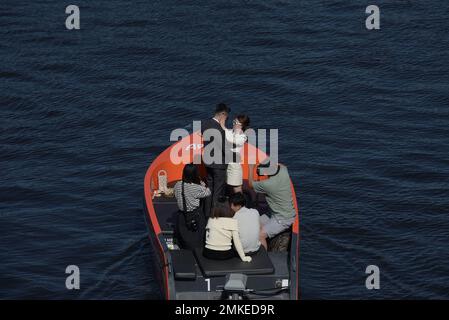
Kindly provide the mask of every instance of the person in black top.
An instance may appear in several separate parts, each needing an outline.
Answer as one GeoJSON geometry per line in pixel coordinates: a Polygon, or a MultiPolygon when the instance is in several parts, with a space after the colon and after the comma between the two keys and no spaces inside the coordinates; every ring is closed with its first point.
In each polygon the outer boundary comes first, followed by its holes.
{"type": "Polygon", "coordinates": [[[203,138],[204,146],[203,159],[207,172],[206,182],[212,193],[211,197],[207,198],[205,201],[205,213],[208,218],[211,215],[212,209],[218,198],[224,196],[226,181],[227,160],[230,155],[226,156],[227,152],[233,154],[226,142],[224,127],[230,112],[230,108],[225,103],[221,103],[216,106],[214,118],[202,121],[201,127],[201,131],[203,138]]]}
{"type": "Polygon", "coordinates": [[[201,199],[210,196],[211,192],[204,184],[201,180],[197,165],[193,164],[186,164],[183,170],[182,180],[177,182],[174,188],[174,193],[178,203],[179,211],[177,215],[177,221],[175,230],[179,244],[181,248],[193,250],[194,248],[198,248],[204,246],[204,237],[206,221],[205,217],[201,209],[201,199]]]}

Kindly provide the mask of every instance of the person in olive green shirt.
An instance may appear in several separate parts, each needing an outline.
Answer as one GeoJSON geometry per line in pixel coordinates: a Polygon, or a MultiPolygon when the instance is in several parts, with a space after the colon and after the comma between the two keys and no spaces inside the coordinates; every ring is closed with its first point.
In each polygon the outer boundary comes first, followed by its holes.
{"type": "Polygon", "coordinates": [[[277,163],[277,170],[274,174],[268,175],[267,179],[259,181],[254,181],[253,174],[254,165],[249,165],[249,185],[256,192],[265,194],[266,200],[270,210],[270,215],[262,215],[260,218],[261,223],[260,240],[261,244],[267,249],[267,237],[272,238],[290,227],[295,220],[296,212],[293,201],[293,196],[291,188],[291,183],[288,171],[286,166],[277,163]]]}

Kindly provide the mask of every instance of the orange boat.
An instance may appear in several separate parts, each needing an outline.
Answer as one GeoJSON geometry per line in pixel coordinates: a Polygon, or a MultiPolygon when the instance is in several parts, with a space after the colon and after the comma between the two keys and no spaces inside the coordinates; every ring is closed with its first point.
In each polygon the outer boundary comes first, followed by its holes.
{"type": "MultiPolygon", "coordinates": [[[[200,250],[195,251],[185,250],[178,247],[174,227],[178,210],[176,200],[166,189],[166,194],[161,194],[160,189],[164,189],[165,182],[169,189],[182,178],[183,163],[191,163],[195,159],[200,159],[202,150],[202,141],[199,133],[194,133],[183,138],[162,152],[152,163],[146,173],[144,181],[144,210],[154,254],[155,269],[163,296],[170,300],[176,300],[247,299],[270,299],[297,300],[299,296],[299,218],[295,192],[292,184],[294,204],[297,214],[293,226],[282,235],[287,235],[288,245],[286,251],[270,250],[270,244],[267,252],[262,247],[250,263],[243,262],[237,258],[224,261],[217,261],[206,259],[200,254],[200,250]]],[[[248,157],[243,156],[243,167],[244,189],[254,200],[255,208],[263,213],[267,207],[264,196],[247,189],[248,169],[248,157]]],[[[241,154],[254,156],[257,164],[268,156],[253,145],[246,143],[241,154]]],[[[200,172],[205,177],[205,170],[204,165],[200,164],[200,172]]],[[[265,179],[254,172],[254,180],[265,179]]]]}

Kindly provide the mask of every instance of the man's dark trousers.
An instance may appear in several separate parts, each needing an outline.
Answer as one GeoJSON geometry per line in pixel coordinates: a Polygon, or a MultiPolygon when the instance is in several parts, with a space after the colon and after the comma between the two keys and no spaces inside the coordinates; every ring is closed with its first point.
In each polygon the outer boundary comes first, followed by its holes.
{"type": "Polygon", "coordinates": [[[210,167],[206,167],[207,173],[206,181],[211,191],[211,195],[205,199],[205,211],[206,217],[210,217],[211,213],[212,208],[220,197],[225,195],[226,183],[226,171],[227,173],[226,167],[214,168],[210,167]]]}
{"type": "Polygon", "coordinates": [[[219,162],[215,163],[205,164],[207,171],[206,181],[208,186],[211,191],[211,196],[205,199],[205,205],[204,210],[206,217],[210,217],[212,208],[219,198],[221,196],[225,196],[226,182],[226,177],[227,167],[225,154],[230,151],[229,145],[225,141],[225,131],[217,121],[213,119],[209,119],[202,122],[201,127],[203,136],[206,130],[213,129],[217,130],[220,134],[220,139],[216,142],[213,136],[209,141],[204,141],[204,147],[208,146],[211,142],[216,147],[212,149],[211,156],[214,157],[217,150],[219,154],[219,162]]]}

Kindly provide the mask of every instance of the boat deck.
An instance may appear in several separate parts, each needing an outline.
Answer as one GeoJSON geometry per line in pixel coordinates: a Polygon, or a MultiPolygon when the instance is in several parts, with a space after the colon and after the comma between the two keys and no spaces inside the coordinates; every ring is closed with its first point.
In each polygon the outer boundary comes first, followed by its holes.
{"type": "MultiPolygon", "coordinates": [[[[265,293],[257,295],[257,291],[269,289],[277,291],[269,295],[269,299],[289,299],[289,294],[285,289],[289,282],[289,252],[267,252],[262,248],[250,264],[243,262],[237,257],[226,261],[220,261],[210,260],[203,257],[200,249],[194,252],[178,248],[174,230],[176,221],[176,217],[179,213],[175,197],[154,197],[153,204],[166,245],[169,249],[171,265],[174,276],[174,284],[177,299],[220,299],[225,282],[226,275],[233,273],[240,273],[248,276],[247,287],[255,293],[248,293],[248,297],[252,295],[258,299],[263,298],[265,293]]],[[[264,196],[244,188],[246,194],[252,202],[249,206],[257,209],[262,214],[267,212],[268,208],[264,196]]],[[[173,182],[168,186],[174,186],[173,182]]]]}

